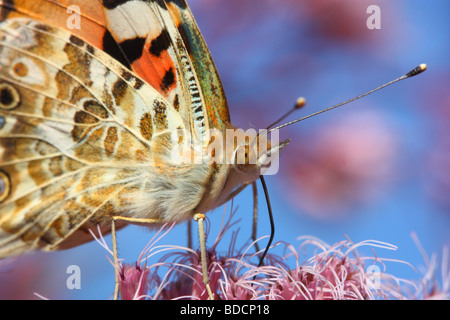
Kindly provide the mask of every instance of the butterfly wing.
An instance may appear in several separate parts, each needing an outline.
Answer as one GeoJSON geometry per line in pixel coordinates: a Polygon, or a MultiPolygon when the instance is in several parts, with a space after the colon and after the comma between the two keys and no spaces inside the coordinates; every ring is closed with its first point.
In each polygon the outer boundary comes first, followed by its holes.
{"type": "Polygon", "coordinates": [[[182,113],[190,123],[194,137],[208,141],[207,128],[225,129],[230,127],[230,119],[226,100],[222,85],[210,53],[188,6],[185,1],[108,1],[103,1],[108,28],[123,52],[127,52],[126,56],[130,56],[133,51],[132,69],[141,74],[151,72],[151,76],[144,77],[154,88],[167,88],[162,92],[166,96],[170,96],[169,101],[174,101],[173,105],[180,105],[182,113]],[[157,67],[161,69],[160,73],[151,71],[157,67]]]}
{"type": "Polygon", "coordinates": [[[208,128],[227,129],[230,125],[230,116],[222,84],[209,51],[190,9],[185,0],[167,0],[163,1],[145,0],[111,1],[60,0],[56,2],[47,0],[28,1],[24,0],[0,2],[0,21],[14,17],[29,17],[66,29],[92,45],[104,51],[134,72],[158,91],[181,112],[185,120],[193,130],[196,137],[200,138],[208,128]]]}
{"type": "MultiPolygon", "coordinates": [[[[149,65],[165,65],[170,66],[168,70],[175,68],[175,76],[168,78],[175,79],[168,91],[162,94],[172,94],[168,101],[173,101],[174,106],[179,106],[179,111],[185,121],[185,126],[190,129],[191,137],[196,144],[200,142],[205,146],[212,140],[208,129],[217,129],[222,132],[222,138],[226,129],[233,128],[231,124],[228,107],[221,81],[209,51],[190,9],[185,0],[125,0],[115,1],[101,0],[104,6],[108,29],[123,51],[135,54],[132,66],[138,73],[149,65]]],[[[215,164],[209,167],[208,177],[203,185],[205,192],[202,198],[202,205],[195,209],[205,212],[218,205],[217,198],[223,191],[223,187],[228,177],[229,169],[227,165],[215,164]]],[[[159,77],[155,77],[153,82],[149,77],[145,78],[156,88],[160,88],[166,77],[163,72],[159,77]]]]}
{"type": "Polygon", "coordinates": [[[0,24],[0,257],[18,254],[25,250],[42,247],[48,250],[73,246],[93,239],[87,230],[99,223],[109,230],[111,216],[124,214],[132,201],[129,196],[135,194],[138,189],[143,188],[143,178],[152,170],[158,170],[165,162],[170,145],[170,132],[178,128],[184,129],[184,123],[179,114],[160,93],[145,83],[107,55],[67,32],[27,19],[10,19],[0,24]]]}
{"type": "Polygon", "coordinates": [[[0,19],[8,19],[1,27],[0,60],[1,93],[0,138],[0,257],[13,255],[38,247],[50,250],[70,247],[93,239],[87,230],[99,223],[108,233],[111,215],[125,215],[143,217],[164,217],[166,221],[179,221],[189,218],[193,210],[208,211],[222,187],[228,170],[224,167],[196,166],[181,170],[167,170],[167,150],[171,150],[168,133],[176,129],[186,129],[195,138],[208,143],[208,127],[224,129],[229,126],[228,109],[218,75],[207,48],[185,1],[81,1],[17,0],[0,2],[0,19]],[[28,20],[12,27],[12,17],[29,17],[68,29],[70,33],[55,29],[46,24],[35,25],[28,20]],[[69,29],[67,23],[75,4],[79,6],[81,28],[69,29]],[[143,46],[133,46],[133,41],[139,35],[146,39],[143,46]],[[139,6],[146,15],[136,23],[135,15],[139,6]],[[173,77],[166,75],[172,67],[173,77]],[[95,48],[108,52],[114,59],[95,48]],[[130,67],[139,77],[128,71],[130,67]]]}

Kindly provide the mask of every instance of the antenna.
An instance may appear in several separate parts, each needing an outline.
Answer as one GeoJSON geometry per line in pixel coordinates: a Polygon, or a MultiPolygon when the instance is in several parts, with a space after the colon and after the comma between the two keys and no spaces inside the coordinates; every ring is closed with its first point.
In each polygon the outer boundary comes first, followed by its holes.
{"type": "Polygon", "coordinates": [[[267,130],[279,123],[295,111],[300,109],[304,107],[306,103],[306,101],[304,97],[299,97],[296,102],[293,108],[290,110],[279,119],[268,126],[266,129],[267,130]]]}
{"type": "MultiPolygon", "coordinates": [[[[275,128],[271,129],[270,128],[284,119],[293,112],[301,108],[305,105],[306,101],[303,97],[298,98],[293,108],[284,115],[278,120],[269,126],[267,128],[264,132],[266,134],[270,132],[290,125],[339,107],[361,98],[402,80],[415,76],[421,73],[427,69],[427,64],[422,64],[417,67],[401,77],[389,82],[370,91],[356,97],[343,102],[334,106],[327,108],[304,117],[287,123],[279,126],[275,128]]],[[[271,205],[266,184],[263,176],[261,174],[260,179],[262,184],[266,199],[269,215],[271,231],[269,241],[260,259],[258,266],[259,267],[263,265],[263,261],[266,256],[269,249],[272,243],[274,236],[275,229],[274,222],[271,205]]],[[[253,278],[253,281],[256,277],[256,274],[253,278]]]]}
{"type": "MultiPolygon", "coordinates": [[[[378,87],[361,95],[358,96],[331,107],[324,109],[309,115],[292,121],[269,130],[268,132],[270,132],[293,124],[307,119],[325,112],[332,110],[349,103],[366,96],[379,90],[405,79],[410,78],[419,74],[423,72],[427,69],[427,64],[421,64],[406,74],[396,79],[378,87]]],[[[267,128],[269,128],[283,119],[292,112],[298,108],[295,107],[285,115],[279,120],[270,126],[267,128]]],[[[298,102],[300,100],[303,98],[299,98],[298,102]]]]}

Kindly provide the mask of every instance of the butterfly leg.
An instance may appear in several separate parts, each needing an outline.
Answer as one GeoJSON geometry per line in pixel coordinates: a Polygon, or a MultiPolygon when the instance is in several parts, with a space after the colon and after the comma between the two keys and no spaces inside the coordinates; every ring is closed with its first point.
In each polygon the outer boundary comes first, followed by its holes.
{"type": "Polygon", "coordinates": [[[118,270],[119,266],[118,261],[118,255],[117,242],[116,233],[115,220],[113,217],[111,227],[112,242],[113,252],[113,259],[115,274],[115,286],[113,299],[118,301],[119,289],[119,275],[118,270]]]}
{"type": "Polygon", "coordinates": [[[187,244],[188,248],[192,249],[193,248],[192,243],[192,224],[191,220],[188,220],[187,223],[187,235],[188,239],[187,240],[187,244]]]}
{"type": "Polygon", "coordinates": [[[146,224],[161,223],[162,221],[158,219],[149,219],[133,218],[127,217],[115,216],[112,218],[111,231],[112,238],[113,256],[113,260],[115,272],[115,281],[114,300],[118,300],[119,292],[119,272],[118,251],[117,247],[116,226],[116,221],[118,220],[125,221],[131,223],[141,223],[146,224]]]}
{"type": "Polygon", "coordinates": [[[214,300],[214,297],[211,289],[209,283],[208,268],[207,261],[206,244],[204,224],[205,215],[203,214],[195,214],[193,218],[198,224],[199,239],[200,243],[201,257],[201,261],[203,278],[203,282],[205,285],[208,292],[208,295],[210,300],[214,300]]]}

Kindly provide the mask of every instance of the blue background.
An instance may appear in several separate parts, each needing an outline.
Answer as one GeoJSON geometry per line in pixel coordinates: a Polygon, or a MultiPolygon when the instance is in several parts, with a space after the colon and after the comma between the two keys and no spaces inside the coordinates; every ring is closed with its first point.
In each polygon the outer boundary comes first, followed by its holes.
{"type": "MultiPolygon", "coordinates": [[[[281,139],[293,139],[281,157],[279,174],[267,178],[276,224],[275,241],[285,241],[298,245],[297,237],[307,235],[315,236],[330,244],[349,238],[354,242],[373,239],[390,243],[398,247],[396,251],[376,250],[378,256],[406,261],[416,267],[425,266],[424,259],[410,236],[412,231],[416,233],[428,255],[435,253],[441,258],[443,247],[449,244],[450,200],[450,90],[450,3],[445,0],[422,1],[282,0],[191,0],[190,5],[212,53],[227,94],[233,125],[243,128],[263,128],[289,109],[299,95],[307,98],[307,106],[297,113],[299,117],[338,103],[400,76],[421,63],[427,63],[429,68],[424,74],[397,84],[337,110],[305,121],[281,131],[281,139]],[[327,203],[326,195],[314,204],[316,210],[307,209],[296,197],[311,189],[295,168],[310,170],[302,152],[319,157],[327,157],[314,145],[321,143],[321,134],[350,119],[360,119],[359,125],[346,127],[349,136],[362,134],[357,130],[364,130],[367,114],[376,116],[386,130],[385,134],[395,142],[386,157],[381,156],[380,161],[387,161],[389,169],[383,178],[374,176],[354,185],[355,199],[336,196],[336,203],[342,205],[342,210],[329,210],[321,205],[327,203]],[[381,12],[381,30],[368,30],[366,8],[373,4],[379,5],[381,12]]],[[[106,257],[107,253],[96,242],[72,250],[47,254],[38,253],[19,260],[0,275],[0,298],[34,298],[33,291],[51,299],[109,299],[113,289],[113,270],[106,257]],[[81,291],[66,289],[67,267],[73,264],[80,266],[82,273],[81,291]]],[[[119,232],[120,255],[128,262],[134,262],[154,232],[131,226],[119,232]]],[[[245,245],[251,233],[252,195],[250,187],[235,199],[236,219],[240,219],[238,244],[245,245]]],[[[417,280],[422,274],[403,264],[387,263],[387,272],[402,278],[417,280]]],[[[159,244],[186,245],[186,228],[185,224],[174,228],[159,244]]],[[[260,205],[259,235],[266,235],[269,231],[265,202],[259,185],[260,205]]],[[[224,211],[223,206],[208,215],[212,227],[209,245],[215,237],[224,211]]],[[[229,241],[225,238],[218,251],[227,251],[229,241]]],[[[333,189],[327,195],[333,196],[333,189]]]]}

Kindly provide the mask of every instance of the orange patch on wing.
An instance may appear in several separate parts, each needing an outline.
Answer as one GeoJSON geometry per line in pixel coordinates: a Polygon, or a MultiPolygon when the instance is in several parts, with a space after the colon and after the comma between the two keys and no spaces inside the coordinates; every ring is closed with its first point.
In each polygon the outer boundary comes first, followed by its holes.
{"type": "Polygon", "coordinates": [[[10,11],[6,14],[8,18],[21,17],[26,17],[38,20],[67,30],[94,46],[101,49],[103,37],[106,29],[105,27],[106,23],[103,13],[103,9],[99,1],[73,0],[60,0],[57,2],[49,0],[15,0],[12,5],[6,3],[2,4],[4,12],[10,11]],[[73,28],[69,29],[70,24],[69,21],[79,22],[79,28],[75,25],[73,28]]]}
{"type": "Polygon", "coordinates": [[[167,51],[161,52],[160,56],[155,56],[149,53],[151,41],[147,41],[144,47],[142,56],[133,62],[132,65],[133,70],[148,83],[165,97],[169,96],[172,90],[177,87],[177,78],[175,64],[167,51]],[[169,83],[165,82],[165,78],[171,69],[173,73],[173,78],[169,83]]]}

